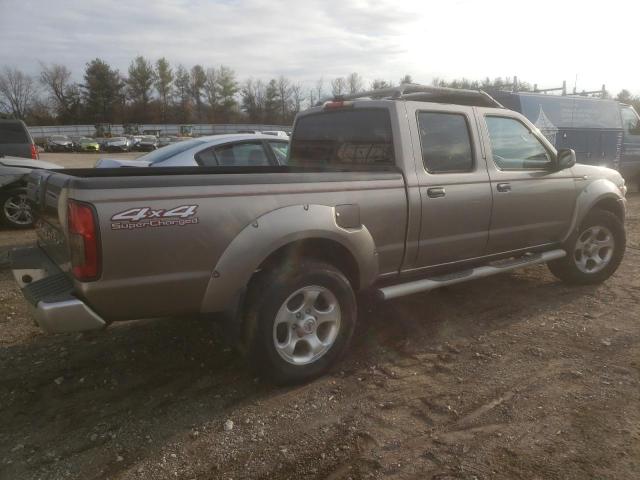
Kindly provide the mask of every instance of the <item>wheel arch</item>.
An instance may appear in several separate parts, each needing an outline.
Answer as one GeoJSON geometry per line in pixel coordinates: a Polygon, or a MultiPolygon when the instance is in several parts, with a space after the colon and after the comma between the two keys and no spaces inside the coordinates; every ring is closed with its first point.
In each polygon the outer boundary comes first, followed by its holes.
{"type": "Polygon", "coordinates": [[[206,289],[201,307],[201,312],[214,312],[236,310],[247,286],[255,273],[282,261],[304,255],[327,261],[343,271],[352,283],[354,290],[365,288],[375,281],[378,273],[378,258],[373,238],[364,224],[354,229],[343,229],[336,224],[334,207],[323,205],[295,205],[274,210],[256,219],[242,230],[230,243],[217,261],[206,289]]]}
{"type": "Polygon", "coordinates": [[[608,180],[604,179],[599,179],[586,186],[579,194],[577,198],[575,211],[571,226],[563,241],[568,240],[571,235],[576,232],[586,215],[595,208],[599,208],[613,213],[623,223],[626,213],[624,200],[615,184],[608,180]]]}

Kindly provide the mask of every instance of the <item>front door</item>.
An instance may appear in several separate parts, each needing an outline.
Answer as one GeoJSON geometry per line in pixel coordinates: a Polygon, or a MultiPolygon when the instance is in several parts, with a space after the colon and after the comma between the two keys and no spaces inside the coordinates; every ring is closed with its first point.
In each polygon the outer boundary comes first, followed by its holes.
{"type": "Polygon", "coordinates": [[[559,242],[569,231],[576,199],[575,181],[570,169],[555,171],[552,147],[532,125],[518,115],[507,112],[496,115],[494,111],[484,114],[485,137],[488,148],[487,163],[494,197],[488,246],[488,254],[500,253],[559,242]]]}
{"type": "Polygon", "coordinates": [[[477,132],[473,107],[441,105],[436,108],[421,108],[420,104],[409,103],[407,108],[414,141],[414,155],[421,199],[421,226],[415,267],[422,268],[478,257],[484,254],[487,242],[492,200],[486,164],[480,153],[480,141],[477,132]]]}

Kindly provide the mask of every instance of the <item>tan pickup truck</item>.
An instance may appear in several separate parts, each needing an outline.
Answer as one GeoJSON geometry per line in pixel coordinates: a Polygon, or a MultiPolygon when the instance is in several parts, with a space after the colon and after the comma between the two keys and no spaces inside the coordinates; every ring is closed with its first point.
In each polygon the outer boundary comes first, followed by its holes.
{"type": "Polygon", "coordinates": [[[42,328],[52,333],[101,329],[118,320],[199,314],[209,318],[222,317],[230,335],[256,369],[280,383],[303,381],[323,373],[346,349],[357,319],[356,293],[367,289],[385,300],[545,262],[554,274],[566,282],[580,284],[602,282],[616,271],[625,251],[625,182],[615,170],[576,164],[573,150],[557,151],[524,116],[506,109],[483,92],[405,85],[398,88],[337,98],[297,115],[287,166],[215,168],[97,169],[32,172],[27,189],[37,215],[38,246],[13,252],[13,271],[42,328]]]}

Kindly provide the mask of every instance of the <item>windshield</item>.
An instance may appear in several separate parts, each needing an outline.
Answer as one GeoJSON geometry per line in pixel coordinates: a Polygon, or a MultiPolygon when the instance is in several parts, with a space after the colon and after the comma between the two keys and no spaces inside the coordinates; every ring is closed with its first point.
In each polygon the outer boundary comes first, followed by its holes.
{"type": "Polygon", "coordinates": [[[52,135],[51,140],[58,141],[67,141],[69,137],[63,136],[57,135],[59,136],[53,136],[52,135]]]}
{"type": "Polygon", "coordinates": [[[636,135],[640,134],[640,118],[635,110],[631,107],[623,107],[621,110],[623,125],[625,132],[629,134],[636,135]]]}
{"type": "Polygon", "coordinates": [[[206,143],[204,140],[194,139],[193,140],[183,141],[163,147],[140,157],[139,159],[148,162],[152,165],[158,164],[168,159],[189,149],[206,143]]]}

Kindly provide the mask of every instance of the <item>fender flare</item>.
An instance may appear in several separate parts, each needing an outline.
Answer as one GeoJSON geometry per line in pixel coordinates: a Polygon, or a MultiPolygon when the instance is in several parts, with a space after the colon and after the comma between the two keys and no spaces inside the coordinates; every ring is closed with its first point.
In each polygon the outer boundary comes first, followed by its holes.
{"type": "Polygon", "coordinates": [[[621,207],[624,211],[625,207],[619,190],[614,183],[606,179],[598,179],[586,186],[579,194],[576,201],[576,205],[570,229],[563,239],[563,242],[567,241],[572,234],[576,232],[585,217],[592,208],[598,203],[606,199],[611,199],[622,204],[621,207]]]}
{"type": "Polygon", "coordinates": [[[378,258],[374,240],[367,228],[362,224],[360,228],[346,229],[338,226],[335,219],[335,207],[311,204],[289,206],[273,210],[257,218],[243,229],[229,244],[218,260],[213,270],[205,292],[201,306],[201,312],[220,312],[235,308],[238,301],[254,273],[269,256],[280,248],[293,242],[308,239],[324,239],[333,241],[345,247],[355,259],[359,269],[360,288],[370,286],[378,275],[378,258]]]}

